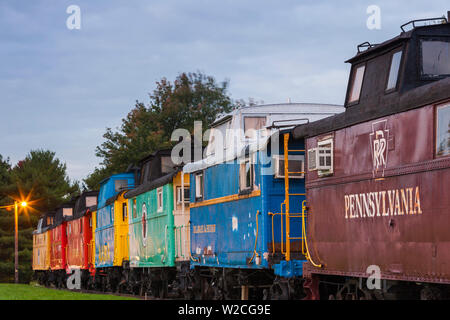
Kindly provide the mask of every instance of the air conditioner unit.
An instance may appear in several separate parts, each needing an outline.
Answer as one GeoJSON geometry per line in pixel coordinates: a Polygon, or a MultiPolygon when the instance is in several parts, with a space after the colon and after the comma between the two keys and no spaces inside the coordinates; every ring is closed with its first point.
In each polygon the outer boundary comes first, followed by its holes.
{"type": "Polygon", "coordinates": [[[313,148],[308,150],[308,170],[313,171],[313,170],[317,170],[317,148],[313,148]]]}
{"type": "MultiPolygon", "coordinates": [[[[299,179],[304,178],[304,155],[288,155],[288,162],[289,178],[299,179]]],[[[274,174],[275,178],[285,178],[284,169],[284,155],[274,155],[274,174]]]]}

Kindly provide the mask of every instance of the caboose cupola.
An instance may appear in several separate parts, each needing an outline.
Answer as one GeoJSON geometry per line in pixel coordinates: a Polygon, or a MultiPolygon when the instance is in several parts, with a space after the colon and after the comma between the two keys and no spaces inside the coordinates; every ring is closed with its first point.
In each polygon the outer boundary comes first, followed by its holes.
{"type": "Polygon", "coordinates": [[[368,110],[391,104],[396,104],[401,95],[412,89],[423,86],[435,81],[450,77],[450,24],[446,17],[414,20],[401,26],[402,32],[396,37],[380,44],[372,44],[365,42],[359,45],[357,55],[347,61],[352,64],[348,85],[345,106],[349,108],[356,107],[368,110]]]}

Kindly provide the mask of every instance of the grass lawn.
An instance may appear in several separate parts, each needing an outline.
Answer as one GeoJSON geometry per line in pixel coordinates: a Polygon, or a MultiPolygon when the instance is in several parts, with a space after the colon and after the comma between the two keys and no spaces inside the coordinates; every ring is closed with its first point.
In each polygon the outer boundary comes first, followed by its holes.
{"type": "Polygon", "coordinates": [[[92,294],[88,294],[75,292],[71,292],[66,290],[61,290],[51,289],[35,285],[15,284],[0,284],[0,300],[139,300],[131,297],[124,297],[112,295],[92,294]]]}

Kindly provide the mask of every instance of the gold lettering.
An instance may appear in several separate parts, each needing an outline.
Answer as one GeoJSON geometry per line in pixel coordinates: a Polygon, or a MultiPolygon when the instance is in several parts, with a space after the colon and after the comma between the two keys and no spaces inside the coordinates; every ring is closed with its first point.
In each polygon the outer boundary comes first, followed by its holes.
{"type": "Polygon", "coordinates": [[[375,200],[376,204],[377,216],[380,216],[380,207],[381,197],[382,197],[381,193],[377,192],[375,192],[375,200]]]}
{"type": "MultiPolygon", "coordinates": [[[[407,190],[401,189],[401,195],[403,206],[405,209],[405,214],[407,214],[409,213],[408,208],[408,194],[407,190]]],[[[403,210],[402,213],[403,215],[403,210]]]]}
{"type": "Polygon", "coordinates": [[[390,211],[389,211],[391,216],[394,215],[395,210],[394,205],[395,190],[388,190],[389,206],[390,211]],[[392,193],[392,198],[391,196],[392,193]]]}
{"type": "Polygon", "coordinates": [[[389,214],[386,210],[386,199],[385,194],[386,196],[386,191],[383,191],[381,192],[382,196],[383,209],[382,216],[388,216],[389,214]]]}
{"type": "Polygon", "coordinates": [[[345,218],[348,219],[349,202],[349,196],[347,195],[344,196],[345,204],[345,218]]]}
{"type": "Polygon", "coordinates": [[[350,195],[349,197],[350,203],[350,218],[355,218],[355,215],[353,214],[354,206],[354,202],[353,204],[354,199],[354,195],[350,195]]]}
{"type": "MultiPolygon", "coordinates": [[[[364,217],[363,214],[363,212],[360,199],[360,195],[355,195],[356,202],[357,208],[357,212],[359,212],[359,216],[362,218],[364,217]]],[[[357,214],[356,217],[358,216],[357,214]]]]}
{"type": "Polygon", "coordinates": [[[408,188],[407,190],[409,193],[409,213],[410,215],[414,214],[413,200],[413,188],[408,188]]]}
{"type": "Polygon", "coordinates": [[[375,195],[375,193],[371,192],[369,194],[369,204],[371,208],[371,215],[369,216],[374,217],[376,213],[375,204],[373,200],[373,199],[375,195]]]}
{"type": "MultiPolygon", "coordinates": [[[[383,191],[344,195],[345,219],[362,218],[368,217],[383,216],[422,214],[420,198],[420,191],[419,186],[416,186],[413,199],[413,188],[394,189],[383,191]]],[[[203,232],[215,232],[215,225],[207,225],[202,227],[205,231],[203,232]]],[[[194,226],[194,234],[196,230],[194,226]]]]}
{"type": "Polygon", "coordinates": [[[369,217],[373,216],[371,214],[370,208],[369,206],[367,197],[369,197],[369,195],[368,193],[366,197],[366,194],[360,194],[361,201],[363,205],[363,209],[365,210],[365,216],[369,216],[369,217]]]}
{"type": "Polygon", "coordinates": [[[415,196],[414,213],[421,214],[422,214],[422,212],[420,204],[420,197],[419,188],[417,185],[416,189],[415,196]]]}
{"type": "Polygon", "coordinates": [[[399,194],[399,190],[397,188],[395,195],[395,215],[403,215],[403,211],[401,210],[401,206],[399,194]]]}

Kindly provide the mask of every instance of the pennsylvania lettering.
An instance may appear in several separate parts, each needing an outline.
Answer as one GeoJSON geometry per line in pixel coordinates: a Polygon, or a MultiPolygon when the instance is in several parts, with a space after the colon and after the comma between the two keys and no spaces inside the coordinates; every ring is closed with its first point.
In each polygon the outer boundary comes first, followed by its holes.
{"type": "Polygon", "coordinates": [[[389,216],[412,215],[422,214],[420,199],[420,193],[419,186],[407,188],[387,190],[365,193],[344,195],[345,211],[345,219],[365,218],[389,216]]]}

